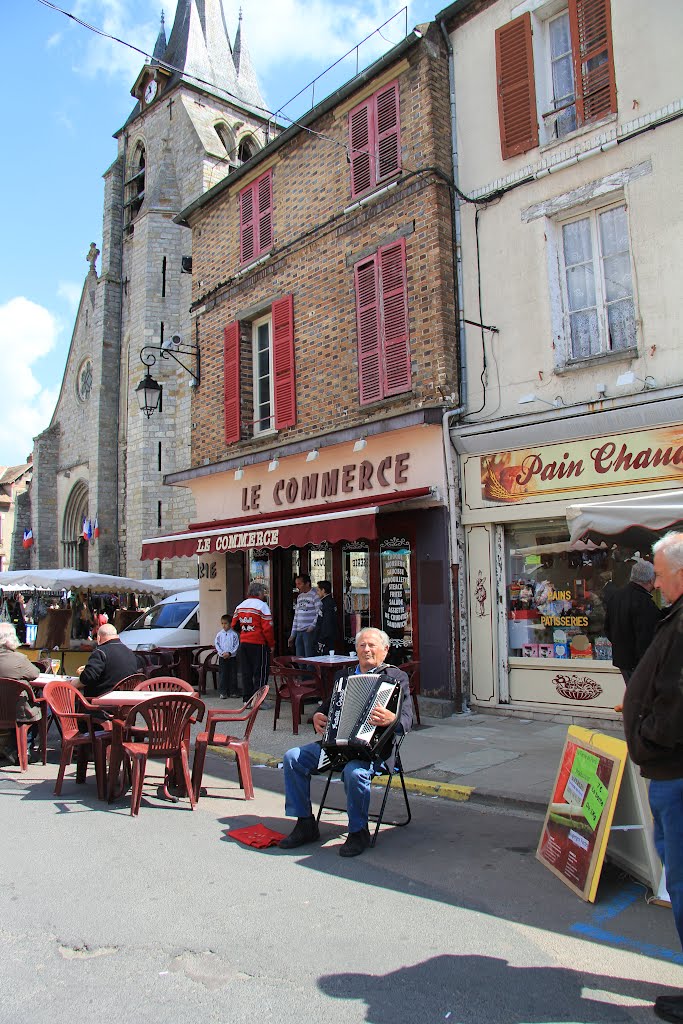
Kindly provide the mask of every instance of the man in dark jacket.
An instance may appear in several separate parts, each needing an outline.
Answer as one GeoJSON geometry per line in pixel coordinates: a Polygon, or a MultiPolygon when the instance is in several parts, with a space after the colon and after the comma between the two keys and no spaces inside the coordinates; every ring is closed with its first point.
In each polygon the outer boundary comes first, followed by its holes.
{"type": "MultiPolygon", "coordinates": [[[[297,817],[297,823],[291,834],[280,842],[281,849],[292,849],[319,839],[319,829],[312,811],[310,795],[310,777],[318,766],[321,748],[318,742],[303,746],[290,749],[284,756],[285,800],[285,814],[297,817]]],[[[399,718],[387,708],[376,706],[370,714],[369,722],[376,727],[394,726],[406,732],[411,728],[413,717],[408,677],[398,669],[385,663],[390,641],[385,632],[368,626],[359,632],[356,638],[356,649],[359,659],[358,672],[380,675],[400,683],[402,699],[399,718]]],[[[359,757],[347,763],[342,771],[349,821],[348,837],[339,852],[342,857],[358,856],[370,845],[368,822],[371,782],[376,770],[374,763],[359,757]]],[[[314,729],[321,735],[325,728],[330,704],[329,699],[313,717],[314,729]]],[[[390,747],[384,758],[390,768],[392,759],[390,747]]]]}
{"type": "Polygon", "coordinates": [[[114,686],[127,676],[139,671],[137,659],[133,651],[122,643],[114,626],[109,623],[99,627],[97,634],[97,647],[89,657],[87,664],[78,668],[77,672],[83,685],[84,696],[89,699],[111,691],[114,686]]]}
{"type": "Polygon", "coordinates": [[[320,648],[319,653],[326,654],[331,650],[335,649],[338,630],[337,623],[337,607],[331,592],[332,588],[330,580],[320,580],[317,585],[317,590],[320,601],[320,605],[314,635],[315,642],[320,648]]]}
{"type": "MultiPolygon", "coordinates": [[[[666,881],[678,934],[683,946],[683,533],[671,533],[653,546],[656,584],[665,600],[671,603],[659,623],[653,640],[632,675],[625,693],[623,709],[625,735],[631,759],[640,766],[641,774],[650,780],[649,800],[654,820],[655,844],[666,871],[666,881]]],[[[667,1021],[683,1022],[683,994],[657,997],[654,1008],[656,1015],[667,1021]]]]}
{"type": "Polygon", "coordinates": [[[629,583],[624,587],[613,592],[607,600],[604,630],[612,645],[612,663],[621,670],[624,680],[627,685],[635,668],[651,642],[660,617],[660,613],[651,596],[654,585],[655,570],[651,562],[638,559],[632,568],[629,583]]]}

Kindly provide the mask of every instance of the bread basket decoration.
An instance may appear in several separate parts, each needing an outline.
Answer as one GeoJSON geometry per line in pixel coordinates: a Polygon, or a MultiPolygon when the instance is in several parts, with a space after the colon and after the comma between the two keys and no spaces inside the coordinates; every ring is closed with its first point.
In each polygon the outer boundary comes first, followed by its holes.
{"type": "Polygon", "coordinates": [[[558,694],[566,699],[576,701],[585,701],[594,700],[602,694],[603,690],[599,683],[590,677],[573,674],[557,674],[552,681],[558,694]]]}

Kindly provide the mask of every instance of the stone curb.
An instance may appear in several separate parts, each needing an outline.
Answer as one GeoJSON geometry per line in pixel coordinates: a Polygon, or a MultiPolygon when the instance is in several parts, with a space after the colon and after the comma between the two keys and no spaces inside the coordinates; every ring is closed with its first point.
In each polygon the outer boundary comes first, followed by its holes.
{"type": "MultiPolygon", "coordinates": [[[[475,791],[473,787],[464,786],[442,781],[434,781],[411,777],[406,775],[405,780],[406,788],[409,792],[461,802],[471,799],[475,791]]],[[[282,763],[282,758],[267,754],[254,751],[249,751],[252,763],[277,769],[282,763]]],[[[221,748],[211,746],[209,749],[214,753],[227,758],[229,752],[221,748]]],[[[382,785],[381,776],[373,780],[373,784],[382,785]]]]}

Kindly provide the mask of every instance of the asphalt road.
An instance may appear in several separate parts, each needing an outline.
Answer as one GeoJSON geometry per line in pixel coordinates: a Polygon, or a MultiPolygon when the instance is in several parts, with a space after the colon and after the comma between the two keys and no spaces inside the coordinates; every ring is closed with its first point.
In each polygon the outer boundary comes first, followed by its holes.
{"type": "Polygon", "coordinates": [[[383,829],[375,849],[349,861],[338,857],[345,815],[326,814],[322,844],[290,852],[249,849],[226,837],[226,830],[259,820],[284,832],[292,824],[282,817],[282,774],[271,768],[255,768],[256,801],[244,803],[233,766],[209,754],[207,792],[193,815],[187,803],[163,804],[148,786],[138,820],[130,817],[126,798],[110,808],[97,802],[92,779],[84,788],[67,779],[60,799],[52,796],[56,765],[32,766],[27,776],[0,771],[0,831],[3,869],[0,884],[0,1023],[63,1024],[84,1020],[181,1024],[188,1022],[324,1022],[328,1024],[521,1024],[654,1022],[651,1004],[656,993],[683,987],[683,962],[669,910],[646,905],[643,889],[609,868],[604,873],[596,906],[584,904],[534,859],[541,821],[523,812],[412,797],[413,821],[406,829],[383,829]]]}

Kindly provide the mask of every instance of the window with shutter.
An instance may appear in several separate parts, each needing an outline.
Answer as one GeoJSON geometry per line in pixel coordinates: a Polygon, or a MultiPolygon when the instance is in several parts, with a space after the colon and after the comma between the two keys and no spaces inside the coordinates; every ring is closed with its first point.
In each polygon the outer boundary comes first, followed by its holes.
{"type": "Polygon", "coordinates": [[[576,99],[578,124],[581,124],[602,118],[616,111],[616,89],[612,45],[610,0],[569,0],[569,15],[571,28],[575,78],[577,95],[576,99]]]}
{"type": "Polygon", "coordinates": [[[224,409],[225,439],[227,445],[240,441],[241,436],[240,373],[240,322],[233,322],[224,329],[224,409]]]}
{"type": "Polygon", "coordinates": [[[351,197],[362,194],[401,171],[399,87],[396,81],[384,87],[355,108],[349,114],[349,140],[351,171],[351,197]]]}
{"type": "Polygon", "coordinates": [[[538,145],[538,130],[530,13],[527,13],[495,31],[496,68],[500,133],[502,157],[506,159],[528,151],[538,145]]]}
{"type": "Polygon", "coordinates": [[[360,405],[364,405],[411,389],[411,374],[408,323],[405,239],[382,247],[373,256],[356,264],[355,273],[360,405]]]}
{"type": "Polygon", "coordinates": [[[240,262],[246,264],[266,253],[272,246],[273,239],[272,218],[272,173],[270,170],[239,192],[240,228],[240,262]]]}
{"type": "Polygon", "coordinates": [[[296,425],[296,399],[294,349],[293,297],[290,293],[272,304],[273,355],[275,424],[276,431],[296,425]]]}

